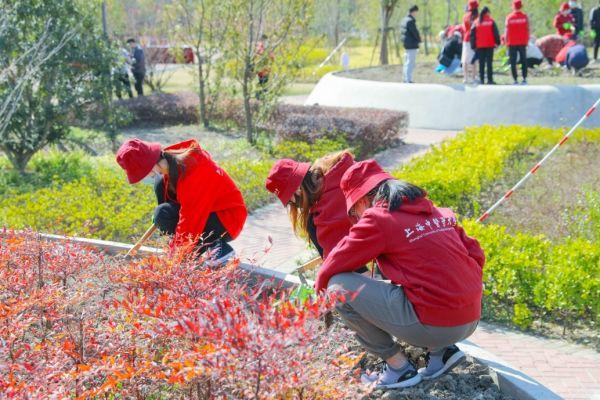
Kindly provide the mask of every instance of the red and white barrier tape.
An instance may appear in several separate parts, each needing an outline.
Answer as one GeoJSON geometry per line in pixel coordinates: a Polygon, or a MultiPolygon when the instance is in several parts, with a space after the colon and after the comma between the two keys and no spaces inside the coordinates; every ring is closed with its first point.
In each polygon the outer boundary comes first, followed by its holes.
{"type": "Polygon", "coordinates": [[[482,215],[478,218],[477,222],[482,222],[486,220],[494,210],[500,206],[505,201],[528,179],[532,176],[553,153],[568,140],[571,135],[586,119],[590,117],[595,110],[600,106],[600,97],[595,103],[585,114],[567,133],[533,168],[518,182],[509,190],[491,207],[482,215]]]}

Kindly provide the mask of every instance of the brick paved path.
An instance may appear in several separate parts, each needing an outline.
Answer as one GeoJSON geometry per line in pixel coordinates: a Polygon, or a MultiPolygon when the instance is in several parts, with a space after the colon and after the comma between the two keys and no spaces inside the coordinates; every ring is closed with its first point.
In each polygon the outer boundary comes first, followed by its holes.
{"type": "Polygon", "coordinates": [[[600,400],[600,354],[592,349],[553,339],[548,339],[510,330],[489,324],[481,323],[477,331],[468,339],[474,343],[502,359],[512,366],[535,379],[557,394],[569,400],[600,400]]]}

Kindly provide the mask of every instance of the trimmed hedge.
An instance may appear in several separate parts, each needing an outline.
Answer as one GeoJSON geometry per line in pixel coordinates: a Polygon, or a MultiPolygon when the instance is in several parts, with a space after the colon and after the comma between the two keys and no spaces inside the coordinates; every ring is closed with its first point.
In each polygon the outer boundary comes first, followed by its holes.
{"type": "Polygon", "coordinates": [[[116,105],[121,107],[127,111],[131,117],[125,126],[161,126],[185,124],[198,124],[200,120],[199,117],[199,96],[193,92],[181,92],[173,94],[162,93],[128,99],[124,99],[115,101],[116,105]]]}
{"type": "MultiPolygon", "coordinates": [[[[344,139],[356,152],[358,157],[365,157],[391,146],[397,145],[402,137],[406,135],[406,130],[409,120],[408,113],[388,110],[368,108],[353,108],[293,105],[281,103],[277,105],[268,119],[258,124],[260,129],[274,132],[280,140],[302,141],[313,143],[319,139],[325,138],[332,139],[344,139]]],[[[226,100],[221,102],[215,113],[212,117],[220,121],[232,123],[239,127],[243,127],[245,119],[242,103],[238,100],[226,100]]],[[[253,101],[252,106],[255,112],[259,109],[257,102],[253,101]]]]}

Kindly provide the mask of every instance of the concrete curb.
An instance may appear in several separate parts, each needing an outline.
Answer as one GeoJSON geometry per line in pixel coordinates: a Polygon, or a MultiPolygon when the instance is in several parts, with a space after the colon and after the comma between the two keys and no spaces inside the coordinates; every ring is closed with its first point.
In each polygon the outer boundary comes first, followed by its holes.
{"type": "MultiPolygon", "coordinates": [[[[511,366],[500,358],[469,341],[465,340],[459,343],[461,349],[469,356],[490,368],[501,391],[519,400],[558,400],[562,398],[529,376],[511,366]]],[[[90,246],[101,250],[109,254],[114,255],[128,251],[133,245],[118,242],[72,237],[50,234],[39,234],[43,239],[54,241],[65,241],[85,246],[90,246]]],[[[239,266],[251,274],[255,274],[273,281],[273,286],[292,288],[297,286],[301,283],[298,277],[287,273],[243,263],[239,266]]],[[[144,255],[165,253],[160,249],[142,246],[137,254],[144,255]]],[[[0,236],[4,233],[0,231],[0,236]]]]}
{"type": "MultiPolygon", "coordinates": [[[[416,128],[461,130],[466,126],[476,126],[484,124],[542,126],[557,127],[570,126],[579,119],[600,96],[600,85],[538,85],[524,86],[502,85],[494,86],[482,85],[476,86],[457,84],[408,84],[358,79],[330,72],[320,80],[306,101],[305,105],[318,104],[322,106],[355,107],[370,107],[409,112],[409,127],[416,128]]],[[[600,125],[600,113],[596,113],[583,126],[592,127],[600,125]]]]}

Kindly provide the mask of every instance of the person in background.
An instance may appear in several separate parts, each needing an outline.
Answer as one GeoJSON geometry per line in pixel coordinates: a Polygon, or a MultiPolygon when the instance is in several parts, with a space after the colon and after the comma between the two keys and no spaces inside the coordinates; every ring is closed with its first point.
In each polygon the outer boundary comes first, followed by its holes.
{"type": "Polygon", "coordinates": [[[460,66],[460,59],[462,52],[462,36],[459,30],[455,30],[451,37],[445,40],[442,50],[438,58],[439,63],[440,63],[436,69],[437,72],[449,75],[453,74],[460,66]]]}
{"type": "Polygon", "coordinates": [[[570,13],[574,20],[573,27],[574,25],[574,33],[578,38],[583,32],[585,27],[584,24],[584,14],[577,1],[569,0],[570,13]]]}
{"type": "Polygon", "coordinates": [[[360,344],[369,352],[383,359],[386,364],[382,372],[362,375],[362,381],[383,389],[409,387],[417,384],[422,380],[434,379],[449,371],[463,360],[465,355],[454,343],[469,337],[475,330],[481,315],[482,281],[482,270],[485,263],[485,255],[478,242],[467,235],[450,209],[435,207],[424,190],[412,184],[394,179],[373,160],[357,162],[343,174],[340,185],[345,198],[345,211],[357,221],[327,257],[318,273],[315,286],[318,293],[325,290],[333,292],[348,291],[355,294],[335,305],[346,325],[355,332],[360,344]],[[419,370],[407,359],[396,339],[428,350],[426,367],[419,370]],[[387,281],[372,279],[355,272],[358,268],[374,259],[387,281]]]}
{"type": "Polygon", "coordinates": [[[267,56],[265,53],[268,44],[267,43],[268,37],[266,34],[262,34],[260,40],[256,43],[255,56],[257,73],[259,88],[256,94],[256,99],[261,99],[267,92],[267,87],[271,70],[271,66],[270,65],[274,58],[272,51],[267,56]]]}
{"type": "Polygon", "coordinates": [[[115,85],[115,89],[116,95],[118,99],[122,99],[122,92],[123,86],[129,97],[129,98],[133,98],[133,94],[130,81],[129,74],[129,69],[131,64],[131,60],[129,52],[124,48],[122,48],[119,50],[121,58],[121,65],[114,68],[114,72],[116,80],[115,85]]]}
{"type": "Polygon", "coordinates": [[[565,62],[566,67],[573,72],[573,75],[580,75],[582,69],[586,67],[589,63],[589,59],[585,45],[581,43],[576,43],[568,49],[565,62]]]}
{"type": "Polygon", "coordinates": [[[508,48],[509,60],[511,68],[511,73],[515,84],[518,84],[517,69],[517,60],[520,60],[522,73],[522,84],[527,84],[527,47],[529,39],[529,23],[527,15],[521,11],[522,7],[522,0],[513,0],[512,6],[513,10],[506,18],[505,25],[506,33],[505,31],[506,44],[508,48]]]}
{"type": "Polygon", "coordinates": [[[479,5],[477,0],[470,0],[467,7],[467,11],[463,17],[462,31],[463,33],[463,41],[461,59],[464,74],[463,83],[467,84],[476,82],[476,72],[475,50],[469,45],[472,26],[479,14],[478,9],[479,5]]]}
{"type": "Polygon", "coordinates": [[[558,34],[562,36],[573,32],[574,24],[575,21],[573,15],[570,14],[570,7],[568,3],[562,3],[560,7],[559,11],[556,15],[553,21],[553,25],[556,29],[558,34]]]}
{"type": "Polygon", "coordinates": [[[547,60],[549,67],[551,67],[555,61],[556,57],[564,46],[567,41],[563,36],[556,34],[547,35],[535,41],[535,43],[542,53],[544,58],[547,60]]]}
{"type": "Polygon", "coordinates": [[[416,25],[416,19],[419,9],[417,5],[413,5],[409,10],[408,14],[404,17],[400,24],[401,38],[405,51],[405,55],[403,71],[404,83],[413,83],[413,72],[416,65],[416,60],[420,42],[422,41],[416,25]]]}
{"type": "Polygon", "coordinates": [[[342,51],[340,58],[340,62],[342,66],[343,69],[347,71],[348,70],[350,69],[350,58],[349,54],[345,48],[342,51]]]}
{"type": "Polygon", "coordinates": [[[590,21],[591,35],[594,41],[593,44],[593,48],[594,62],[598,62],[598,51],[600,47],[600,0],[599,0],[598,5],[591,10],[590,15],[590,21]]]}
{"type": "Polygon", "coordinates": [[[489,9],[486,5],[482,10],[477,20],[471,29],[470,43],[472,48],[476,49],[477,56],[479,60],[479,69],[480,81],[483,85],[487,69],[487,85],[495,85],[493,77],[493,62],[494,50],[500,43],[500,35],[496,24],[492,17],[489,9]]]}
{"type": "Polygon", "coordinates": [[[539,65],[543,62],[544,58],[542,51],[536,46],[536,38],[531,35],[528,44],[526,53],[527,59],[527,64],[528,68],[534,68],[539,65]]]}
{"type": "Polygon", "coordinates": [[[558,64],[564,67],[566,67],[567,55],[569,49],[577,44],[576,38],[575,38],[574,34],[568,34],[564,37],[566,41],[566,43],[565,44],[557,55],[556,54],[555,60],[558,64]]]}
{"type": "Polygon", "coordinates": [[[224,264],[234,256],[234,251],[228,243],[239,235],[244,225],[247,215],[247,210],[240,191],[227,173],[214,162],[211,156],[206,150],[202,149],[197,141],[192,139],[163,148],[159,143],[146,142],[139,139],[128,139],[119,149],[116,156],[116,162],[125,170],[129,184],[136,184],[148,177],[153,177],[158,205],[154,211],[153,222],[161,232],[173,236],[170,245],[172,249],[178,248],[197,256],[206,253],[211,259],[206,261],[215,266],[224,264]]]}
{"type": "Polygon", "coordinates": [[[131,70],[134,77],[135,83],[135,88],[138,96],[144,96],[143,89],[143,85],[145,77],[146,71],[145,59],[144,52],[141,46],[137,44],[135,38],[131,38],[126,41],[130,45],[132,63],[131,70]]]}

